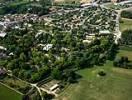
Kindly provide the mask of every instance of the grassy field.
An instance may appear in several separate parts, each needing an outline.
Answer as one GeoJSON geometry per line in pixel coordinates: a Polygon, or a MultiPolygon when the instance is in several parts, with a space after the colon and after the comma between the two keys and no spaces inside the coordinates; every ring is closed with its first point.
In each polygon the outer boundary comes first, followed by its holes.
{"type": "Polygon", "coordinates": [[[22,95],[17,93],[18,92],[16,92],[12,90],[7,87],[3,86],[5,85],[0,84],[0,100],[22,100],[22,95]]]}
{"type": "Polygon", "coordinates": [[[121,18],[123,19],[120,19],[124,22],[122,23],[120,23],[120,30],[123,31],[127,29],[132,29],[132,19],[121,18]]]}
{"type": "Polygon", "coordinates": [[[126,47],[122,48],[120,51],[119,49],[119,54],[118,52],[117,57],[125,56],[129,57],[127,58],[132,61],[132,47],[126,47]]]}
{"type": "MultiPolygon", "coordinates": [[[[81,70],[77,72],[78,74],[82,76],[78,83],[72,84],[65,89],[60,95],[57,99],[60,100],[132,100],[132,70],[128,69],[116,68],[113,67],[113,65],[112,61],[107,61],[105,65],[103,66],[96,66],[92,68],[86,69],[81,70]],[[106,72],[106,76],[98,76],[98,72],[101,70],[105,70],[103,71],[106,72]]],[[[122,56],[126,55],[130,58],[128,59],[132,59],[132,51],[130,51],[120,50],[117,56],[122,56]]]]}

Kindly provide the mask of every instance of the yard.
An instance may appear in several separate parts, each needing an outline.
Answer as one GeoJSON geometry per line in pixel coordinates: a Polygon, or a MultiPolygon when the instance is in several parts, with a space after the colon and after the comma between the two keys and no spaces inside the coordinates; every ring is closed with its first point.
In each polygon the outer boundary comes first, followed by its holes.
{"type": "Polygon", "coordinates": [[[122,23],[120,23],[120,28],[121,32],[127,29],[132,29],[132,20],[130,19],[122,18],[121,21],[122,19],[122,23]]]}
{"type": "MultiPolygon", "coordinates": [[[[81,70],[77,72],[78,74],[82,76],[78,83],[72,84],[65,89],[60,95],[58,98],[60,100],[131,100],[132,96],[132,70],[128,69],[116,68],[113,67],[113,65],[112,61],[107,61],[105,65],[103,66],[96,66],[92,68],[86,69],[81,70]],[[106,76],[98,76],[98,72],[101,70],[103,70],[106,74],[106,76]]],[[[118,56],[128,56],[129,59],[132,59],[132,52],[130,51],[122,50],[121,49],[117,55],[118,56]]]]}
{"type": "Polygon", "coordinates": [[[5,86],[1,84],[0,85],[0,99],[3,100],[22,100],[22,95],[18,93],[13,90],[12,90],[5,86]]]}

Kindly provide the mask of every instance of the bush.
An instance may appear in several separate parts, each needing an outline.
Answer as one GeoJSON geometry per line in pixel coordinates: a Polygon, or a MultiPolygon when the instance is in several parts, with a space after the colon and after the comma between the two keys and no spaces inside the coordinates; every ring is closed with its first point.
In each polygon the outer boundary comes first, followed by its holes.
{"type": "Polygon", "coordinates": [[[131,45],[132,43],[132,30],[130,29],[128,30],[126,30],[122,32],[121,39],[121,44],[127,45],[131,45]]]}
{"type": "Polygon", "coordinates": [[[97,75],[101,76],[105,76],[107,74],[103,71],[101,71],[97,73],[99,74],[97,75]]]}

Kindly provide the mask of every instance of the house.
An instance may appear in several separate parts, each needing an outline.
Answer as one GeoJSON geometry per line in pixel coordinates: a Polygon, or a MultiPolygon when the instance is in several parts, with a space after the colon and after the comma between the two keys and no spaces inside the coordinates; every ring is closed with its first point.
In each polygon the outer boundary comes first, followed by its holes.
{"type": "Polygon", "coordinates": [[[5,75],[6,74],[6,70],[4,68],[0,68],[0,76],[5,75]]]}
{"type": "Polygon", "coordinates": [[[82,4],[81,7],[86,7],[91,6],[91,3],[84,3],[86,4],[82,4]]]}
{"type": "Polygon", "coordinates": [[[100,32],[99,30],[99,35],[108,35],[112,33],[108,30],[101,30],[100,32]]]}
{"type": "Polygon", "coordinates": [[[50,91],[53,91],[57,89],[58,87],[59,89],[59,85],[57,84],[53,85],[50,89],[50,91]]]}
{"type": "Polygon", "coordinates": [[[43,49],[43,50],[48,51],[52,48],[53,44],[47,44],[43,49]]]}
{"type": "Polygon", "coordinates": [[[3,32],[0,32],[0,37],[4,38],[5,37],[7,33],[3,32]]]}
{"type": "Polygon", "coordinates": [[[0,50],[5,50],[6,51],[8,49],[2,46],[0,46],[0,50]]]}

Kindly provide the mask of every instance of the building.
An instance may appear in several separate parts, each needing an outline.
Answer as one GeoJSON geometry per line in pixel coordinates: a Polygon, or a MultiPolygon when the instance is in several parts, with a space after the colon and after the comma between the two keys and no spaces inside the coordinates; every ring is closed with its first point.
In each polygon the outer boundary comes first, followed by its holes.
{"type": "Polygon", "coordinates": [[[43,49],[43,50],[48,51],[53,47],[53,44],[47,44],[43,49]]]}
{"type": "Polygon", "coordinates": [[[58,87],[59,89],[59,85],[57,84],[53,85],[50,89],[50,91],[53,91],[57,89],[58,87]]]}
{"type": "Polygon", "coordinates": [[[0,46],[0,50],[5,50],[6,51],[8,49],[2,46],[0,46]]]}
{"type": "Polygon", "coordinates": [[[112,33],[108,30],[101,30],[100,32],[99,30],[99,35],[108,35],[112,33]]]}
{"type": "Polygon", "coordinates": [[[6,70],[4,68],[0,68],[0,76],[2,76],[6,74],[6,70]]]}
{"type": "Polygon", "coordinates": [[[7,33],[3,32],[0,32],[0,37],[4,38],[5,37],[7,33]]]}

